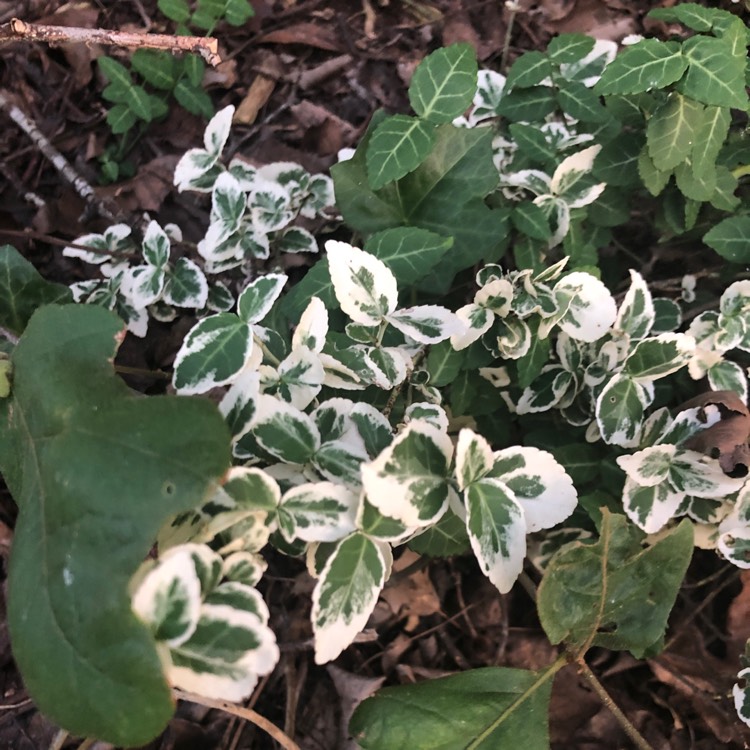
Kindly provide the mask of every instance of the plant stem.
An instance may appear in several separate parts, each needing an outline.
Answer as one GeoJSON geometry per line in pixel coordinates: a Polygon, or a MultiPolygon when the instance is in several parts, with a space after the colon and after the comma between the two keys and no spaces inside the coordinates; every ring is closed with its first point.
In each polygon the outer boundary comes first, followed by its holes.
{"type": "Polygon", "coordinates": [[[505,3],[505,8],[510,12],[502,49],[500,65],[500,70],[504,75],[506,72],[507,64],[510,47],[510,41],[514,26],[515,18],[519,10],[519,7],[517,3],[512,1],[505,3]]]}
{"type": "Polygon", "coordinates": [[[55,735],[51,742],[49,746],[49,750],[60,750],[66,741],[68,737],[67,731],[60,729],[55,735]]]}
{"type": "Polygon", "coordinates": [[[738,179],[745,176],[750,175],[750,164],[746,164],[738,167],[732,170],[732,176],[738,179]]]}
{"type": "Polygon", "coordinates": [[[133,367],[116,364],[114,367],[115,371],[122,374],[150,377],[156,379],[171,380],[171,376],[167,373],[161,370],[149,370],[142,368],[133,367]]]}
{"type": "Polygon", "coordinates": [[[584,661],[582,656],[574,660],[577,666],[604,704],[614,716],[624,731],[634,744],[640,750],[653,750],[652,746],[645,739],[638,731],[611,697],[593,672],[584,661]]]}
{"type": "Polygon", "coordinates": [[[210,699],[193,693],[174,688],[173,695],[177,700],[189,701],[206,707],[218,709],[251,722],[267,733],[286,750],[300,750],[299,746],[285,733],[269,720],[251,709],[236,705],[226,701],[210,699]]]}

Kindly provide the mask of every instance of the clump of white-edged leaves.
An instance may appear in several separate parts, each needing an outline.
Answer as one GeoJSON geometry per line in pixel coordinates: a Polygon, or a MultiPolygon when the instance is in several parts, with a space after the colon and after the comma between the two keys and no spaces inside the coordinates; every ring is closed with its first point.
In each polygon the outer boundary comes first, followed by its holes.
{"type": "MultiPolygon", "coordinates": [[[[273,616],[260,593],[267,546],[304,560],[315,581],[310,618],[317,664],[337,658],[366,625],[402,546],[433,557],[470,552],[500,593],[509,592],[527,564],[543,575],[536,604],[549,639],[583,656],[592,644],[648,656],[660,648],[670,611],[696,543],[742,568],[750,567],[750,490],[747,480],[747,354],[750,350],[750,282],[711,266],[700,283],[679,269],[674,279],[652,285],[638,247],[623,262],[617,232],[637,205],[665,242],[691,231],[740,273],[749,260],[750,218],[735,190],[748,171],[737,121],[744,117],[747,28],[733,14],[688,3],[651,14],[689,29],[683,41],[634,40],[624,49],[577,34],[557,36],[546,51],[521,55],[505,76],[478,68],[473,50],[464,43],[435,51],[418,67],[408,92],[414,115],[376,116],[355,152],[332,168],[332,179],[284,162],[255,168],[243,160],[221,161],[234,110],[225,107],[207,125],[203,146],[185,153],[174,174],[177,188],[203,194],[208,228],[196,244],[185,242],[179,227],[149,222],[140,240],[123,224],[79,238],[62,252],[99,267],[100,277],[72,285],[74,299],[114,311],[133,334],[145,335],[149,317],[166,323],[185,313],[195,317],[173,362],[173,396],[136,399],[101,370],[121,334],[113,317],[91,307],[64,313],[98,345],[41,331],[45,303],[66,302],[71,291],[45,282],[10,248],[5,249],[0,323],[9,334],[2,347],[0,466],[21,508],[12,569],[47,596],[28,605],[11,577],[11,628],[31,694],[61,725],[123,744],[145,743],[169,718],[168,684],[218,699],[243,700],[279,660],[273,616]],[[139,528],[112,588],[123,643],[103,642],[94,607],[70,617],[65,602],[90,598],[91,555],[63,543],[76,527],[100,540],[139,528]],[[63,695],[36,670],[30,654],[50,632],[51,643],[64,642],[67,684],[92,681],[131,718],[84,710],[93,695],[63,695]],[[316,236],[334,206],[362,243],[332,239],[301,281],[289,284],[286,254],[318,252],[316,236]],[[152,488],[103,485],[119,440],[123,461],[146,461],[165,452],[152,488]],[[34,523],[49,530],[47,573],[24,573],[38,545],[22,532],[34,523]],[[105,423],[116,438],[104,454],[105,438],[75,451],[47,435],[102,435],[105,423]],[[98,368],[89,397],[78,385],[95,362],[98,368]],[[137,660],[119,658],[129,638],[140,644],[137,660]],[[88,663],[98,664],[109,689],[88,674],[88,663]],[[180,415],[199,408],[212,414],[201,419],[180,415]]],[[[363,703],[350,726],[364,749],[400,750],[404,725],[435,746],[488,747],[519,740],[506,719],[509,706],[535,716],[527,744],[548,746],[544,714],[557,664],[539,673],[495,668],[386,692],[363,703]],[[451,710],[461,712],[477,691],[497,695],[462,724],[441,724],[427,707],[451,694],[451,710]]],[[[737,711],[750,724],[750,690],[735,686],[737,711]]]]}

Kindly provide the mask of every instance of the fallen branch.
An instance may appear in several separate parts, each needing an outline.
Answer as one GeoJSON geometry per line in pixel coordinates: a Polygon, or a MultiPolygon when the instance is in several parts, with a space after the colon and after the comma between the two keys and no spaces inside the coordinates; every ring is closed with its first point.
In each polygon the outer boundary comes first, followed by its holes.
{"type": "Polygon", "coordinates": [[[38,41],[53,45],[73,43],[94,44],[132,48],[151,48],[167,50],[178,53],[197,53],[210,65],[215,67],[222,61],[218,51],[218,40],[211,37],[195,37],[125,32],[103,29],[93,29],[33,24],[27,23],[17,18],[12,18],[8,23],[0,25],[0,44],[15,41],[38,41]]]}
{"type": "Polygon", "coordinates": [[[189,692],[174,688],[172,692],[176,699],[192,702],[207,707],[221,710],[251,722],[267,733],[286,750],[300,750],[299,746],[285,733],[269,720],[251,709],[225,701],[211,699],[189,692]]]}

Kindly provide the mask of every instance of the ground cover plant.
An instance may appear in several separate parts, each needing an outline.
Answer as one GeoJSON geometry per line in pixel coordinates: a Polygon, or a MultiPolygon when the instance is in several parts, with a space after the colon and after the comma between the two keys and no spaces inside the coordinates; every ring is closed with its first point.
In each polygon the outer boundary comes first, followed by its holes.
{"type": "MultiPolygon", "coordinates": [[[[580,34],[560,34],[546,48],[521,54],[504,74],[479,67],[474,48],[462,42],[434,50],[415,68],[407,94],[413,114],[376,113],[353,153],[343,154],[328,178],[287,160],[256,166],[227,151],[235,108],[222,107],[173,170],[175,190],[210,204],[209,220],[195,243],[173,222],[116,223],[65,244],[60,256],[80,265],[84,279],[65,285],[47,280],[11,245],[0,254],[0,470],[19,508],[9,573],[8,619],[15,658],[36,705],[67,731],[124,746],[142,745],[161,733],[174,711],[172,688],[219,701],[242,701],[276,668],[282,654],[264,579],[269,559],[301,560],[315,581],[308,604],[315,664],[337,660],[367,626],[405,551],[427,561],[467,555],[501,595],[523,586],[557,658],[536,669],[488,666],[414,684],[386,687],[359,704],[348,727],[361,748],[490,748],[513,742],[550,747],[547,717],[554,678],[574,663],[638,748],[653,746],[609,697],[586,661],[597,653],[627,651],[637,660],[653,659],[664,649],[668,620],[696,549],[713,550],[724,566],[750,569],[748,362],[750,331],[747,99],[748,26],[733,13],[689,3],[650,13],[673,30],[673,38],[629,38],[623,47],[580,34]],[[166,395],[134,393],[111,367],[123,338],[145,339],[155,326],[184,324],[166,395]],[[653,281],[642,257],[622,240],[638,215],[656,245],[699,242],[718,259],[711,269],[653,281]]],[[[749,657],[737,652],[733,699],[738,722],[750,723],[749,657]]]]}

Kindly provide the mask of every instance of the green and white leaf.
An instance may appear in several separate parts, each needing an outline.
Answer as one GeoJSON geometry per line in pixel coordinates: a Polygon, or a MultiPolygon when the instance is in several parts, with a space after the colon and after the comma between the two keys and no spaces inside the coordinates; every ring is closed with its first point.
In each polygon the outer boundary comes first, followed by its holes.
{"type": "Polygon", "coordinates": [[[464,329],[460,333],[454,334],[450,337],[451,346],[458,351],[465,349],[490,329],[495,319],[494,312],[476,304],[472,303],[460,308],[455,313],[457,318],[464,323],[464,329]]]}
{"type": "Polygon", "coordinates": [[[526,549],[526,524],[524,513],[513,492],[500,479],[484,478],[469,485],[464,493],[467,515],[466,524],[471,546],[483,572],[502,594],[509,592],[522,570],[526,549]]]}
{"type": "Polygon", "coordinates": [[[288,191],[278,183],[257,180],[248,198],[248,206],[254,227],[264,233],[276,231],[285,228],[295,217],[295,211],[291,204],[291,199],[288,191]]]}
{"type": "Polygon", "coordinates": [[[154,303],[160,299],[166,283],[166,274],[164,269],[150,265],[132,266],[124,273],[120,288],[121,292],[135,308],[143,308],[154,303]]]}
{"type": "Polygon", "coordinates": [[[456,445],[455,466],[455,474],[458,481],[458,487],[461,492],[470,485],[486,476],[492,468],[494,461],[494,456],[490,444],[481,436],[469,429],[465,428],[460,431],[456,445]]]}
{"type": "Polygon", "coordinates": [[[359,496],[346,487],[332,482],[318,482],[299,485],[289,490],[283,495],[278,511],[279,528],[287,541],[292,542],[295,538],[310,542],[334,542],[344,538],[355,530],[359,501],[359,496]]]}
{"type": "Polygon", "coordinates": [[[435,344],[454,336],[460,336],[465,328],[461,320],[452,312],[446,308],[436,305],[423,305],[414,307],[399,309],[385,317],[388,322],[408,337],[422,344],[435,344]]]}
{"type": "Polygon", "coordinates": [[[653,326],[655,319],[655,311],[652,296],[644,279],[637,271],[630,269],[631,284],[619,308],[614,324],[614,328],[628,335],[630,340],[637,341],[647,336],[653,326]]]}
{"type": "Polygon", "coordinates": [[[556,365],[545,365],[540,374],[531,384],[524,389],[516,405],[517,414],[537,413],[547,411],[552,408],[559,405],[568,394],[576,389],[577,383],[575,376],[571,372],[556,365]]]}
{"type": "Polygon", "coordinates": [[[728,360],[722,359],[708,369],[707,374],[709,386],[713,391],[733,391],[738,395],[745,404],[748,400],[748,381],[744,370],[736,363],[728,360]]]}
{"type": "Polygon", "coordinates": [[[489,476],[498,479],[513,492],[515,499],[523,510],[527,533],[531,533],[554,526],[568,518],[577,507],[577,492],[570,477],[561,464],[557,462],[551,453],[528,446],[517,446],[504,449],[494,454],[493,466],[489,476]]]}
{"type": "Polygon", "coordinates": [[[168,263],[170,252],[170,240],[166,233],[159,225],[156,221],[151,221],[148,226],[144,235],[142,246],[142,253],[144,258],[148,264],[157,268],[162,268],[168,263]]]}
{"type": "Polygon", "coordinates": [[[242,583],[248,586],[255,586],[261,579],[263,574],[267,568],[267,563],[260,555],[244,551],[242,552],[234,552],[223,559],[222,568],[222,578],[228,581],[242,583]]]}
{"type": "Polygon", "coordinates": [[[523,54],[514,62],[509,71],[505,83],[505,87],[508,92],[515,88],[527,88],[538,85],[550,77],[552,69],[548,55],[536,50],[532,50],[523,54]]]}
{"type": "Polygon", "coordinates": [[[245,366],[253,352],[253,338],[250,326],[235,315],[228,313],[220,313],[199,321],[188,333],[175,359],[173,379],[173,384],[178,393],[187,394],[203,393],[214,387],[232,382],[245,366]]]}
{"type": "Polygon", "coordinates": [[[744,478],[734,478],[726,475],[717,460],[690,450],[681,450],[671,464],[669,482],[676,490],[692,496],[703,498],[721,498],[739,491],[744,483],[744,478]]]}
{"type": "Polygon", "coordinates": [[[391,548],[388,543],[375,540],[360,532],[355,532],[338,543],[332,554],[328,558],[313,592],[312,621],[315,640],[315,663],[322,664],[335,659],[354,639],[365,626],[376,604],[392,562],[391,548]]]}
{"type": "Polygon", "coordinates": [[[645,408],[650,404],[652,399],[647,383],[641,383],[625,374],[617,374],[610,380],[599,395],[596,402],[596,419],[602,437],[605,443],[617,445],[621,447],[632,447],[637,446],[645,408]]]}
{"type": "Polygon", "coordinates": [[[379,325],[385,317],[393,313],[396,307],[398,293],[396,280],[392,273],[382,261],[363,251],[344,242],[329,240],[325,245],[328,256],[330,273],[336,297],[342,309],[354,322],[369,326],[379,325]]]}
{"type": "Polygon", "coordinates": [[[255,467],[236,466],[231,468],[227,474],[223,490],[234,503],[234,508],[238,510],[263,511],[274,512],[281,501],[281,491],[275,479],[263,470],[255,467]]]}
{"type": "Polygon", "coordinates": [[[290,226],[274,236],[273,243],[277,252],[292,253],[317,253],[319,250],[317,241],[312,233],[302,227],[290,226]]]}
{"type": "Polygon", "coordinates": [[[371,462],[361,465],[362,480],[368,500],[385,515],[396,519],[408,526],[425,526],[435,521],[445,512],[451,492],[448,479],[453,446],[447,435],[428,423],[417,421],[409,424],[403,432],[371,462]]]}
{"type": "Polygon", "coordinates": [[[325,376],[324,369],[317,354],[306,347],[301,346],[294,349],[279,365],[277,371],[278,376],[277,391],[282,398],[298,409],[305,409],[313,400],[321,390],[325,376]]]}
{"type": "Polygon", "coordinates": [[[595,145],[566,157],[557,167],[550,180],[549,192],[556,196],[564,198],[571,208],[578,208],[592,203],[604,189],[604,183],[594,186],[586,184],[583,190],[577,186],[587,174],[591,172],[595,158],[601,149],[600,145],[595,145]]]}
{"type": "Polygon", "coordinates": [[[262,321],[280,295],[282,290],[288,279],[285,274],[272,273],[258,278],[246,286],[238,298],[237,308],[239,317],[248,324],[254,324],[262,321]]]}
{"type": "Polygon", "coordinates": [[[409,405],[404,413],[404,423],[407,424],[416,420],[423,420],[431,424],[441,431],[448,432],[449,420],[446,410],[436,403],[416,402],[409,405]]]}
{"type": "Polygon", "coordinates": [[[555,323],[572,338],[579,341],[590,342],[596,341],[606,334],[616,320],[617,312],[615,301],[606,286],[594,276],[585,272],[573,272],[564,277],[555,285],[554,290],[562,315],[557,314],[541,322],[539,328],[539,335],[544,338],[555,323]]]}
{"type": "Polygon", "coordinates": [[[209,291],[208,283],[204,273],[197,264],[188,258],[183,257],[178,259],[167,275],[162,297],[165,303],[178,307],[201,309],[205,307],[208,301],[209,291]]]}
{"type": "Polygon", "coordinates": [[[256,407],[256,400],[259,394],[259,376],[257,371],[249,369],[241,373],[234,381],[220,403],[219,408],[230,430],[234,442],[238,441],[241,437],[249,431],[256,407]]]}
{"type": "Polygon", "coordinates": [[[237,231],[239,227],[247,206],[247,195],[236,178],[228,172],[224,172],[217,178],[212,190],[211,227],[216,226],[211,237],[212,241],[218,244],[226,239],[237,231]]]}
{"type": "Polygon", "coordinates": [[[315,352],[322,352],[328,330],[328,312],[322,301],[317,297],[312,297],[308,305],[301,316],[292,338],[292,350],[304,346],[315,352]]]}
{"type": "Polygon", "coordinates": [[[649,447],[630,455],[621,456],[616,459],[617,463],[630,479],[641,486],[652,487],[665,482],[668,478],[672,462],[676,454],[677,448],[672,444],[663,444],[649,447]]]}
{"type": "Polygon", "coordinates": [[[630,377],[638,381],[646,381],[658,379],[674,372],[687,365],[695,353],[695,339],[687,334],[677,333],[662,333],[657,336],[641,340],[632,351],[625,362],[624,371],[630,377]]]}
{"type": "Polygon", "coordinates": [[[674,490],[668,482],[647,486],[638,484],[635,480],[628,478],[623,489],[623,509],[632,522],[647,533],[655,533],[660,530],[675,516],[685,497],[685,493],[674,490]]]}
{"type": "Polygon", "coordinates": [[[321,443],[319,432],[311,417],[291,405],[265,394],[261,394],[257,400],[257,406],[252,426],[252,432],[259,445],[281,461],[294,464],[304,464],[311,460],[321,443]]]}

